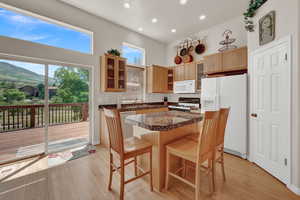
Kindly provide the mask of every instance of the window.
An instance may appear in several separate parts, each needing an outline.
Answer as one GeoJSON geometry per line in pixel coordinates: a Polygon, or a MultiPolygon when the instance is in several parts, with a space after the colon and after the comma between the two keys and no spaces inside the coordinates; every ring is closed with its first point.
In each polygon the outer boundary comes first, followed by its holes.
{"type": "Polygon", "coordinates": [[[27,41],[33,42],[50,46],[62,48],[70,50],[77,51],[84,53],[92,54],[92,33],[78,28],[73,27],[70,25],[65,24],[33,14],[29,14],[25,11],[19,11],[19,9],[15,9],[9,10],[5,8],[0,8],[0,35],[27,41]],[[11,10],[18,10],[16,12],[11,10]]]}
{"type": "Polygon", "coordinates": [[[144,79],[144,69],[135,67],[127,67],[127,98],[131,100],[142,101],[143,99],[144,89],[143,91],[144,79]]]}
{"type": "Polygon", "coordinates": [[[125,58],[127,58],[127,64],[138,66],[144,66],[145,64],[145,50],[143,48],[137,47],[133,45],[127,43],[123,43],[122,48],[122,56],[125,58]]]}

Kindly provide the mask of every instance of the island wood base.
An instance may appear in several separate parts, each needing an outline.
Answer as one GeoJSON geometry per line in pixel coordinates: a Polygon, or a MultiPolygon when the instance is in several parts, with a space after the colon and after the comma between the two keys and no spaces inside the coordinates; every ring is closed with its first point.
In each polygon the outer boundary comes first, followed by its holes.
{"type": "MultiPolygon", "coordinates": [[[[201,122],[188,125],[166,131],[151,131],[134,125],[134,136],[141,138],[150,142],[153,146],[152,150],[153,162],[152,166],[153,174],[153,186],[155,190],[160,192],[164,188],[166,172],[166,145],[176,140],[191,134],[194,134],[199,132],[201,126],[201,122]]],[[[143,155],[138,158],[138,164],[144,170],[148,170],[148,155],[143,155]]],[[[175,167],[175,165],[179,165],[182,163],[173,159],[171,160],[175,160],[171,163],[171,168],[175,167]]],[[[144,178],[147,179],[147,177],[144,178]]]]}

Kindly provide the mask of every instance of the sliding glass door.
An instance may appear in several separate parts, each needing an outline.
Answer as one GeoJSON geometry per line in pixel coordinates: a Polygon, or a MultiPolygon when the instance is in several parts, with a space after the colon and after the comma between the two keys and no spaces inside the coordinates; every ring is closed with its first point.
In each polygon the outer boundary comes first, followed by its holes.
{"type": "Polygon", "coordinates": [[[81,145],[87,143],[89,136],[89,71],[78,67],[60,66],[49,65],[49,85],[48,89],[49,103],[49,118],[48,139],[48,148],[49,152],[58,151],[75,146],[81,145]]]}
{"type": "Polygon", "coordinates": [[[6,60],[0,60],[0,163],[16,160],[44,153],[57,151],[88,143],[89,133],[89,70],[83,69],[78,67],[62,66],[57,66],[45,64],[39,64],[6,60]]]}

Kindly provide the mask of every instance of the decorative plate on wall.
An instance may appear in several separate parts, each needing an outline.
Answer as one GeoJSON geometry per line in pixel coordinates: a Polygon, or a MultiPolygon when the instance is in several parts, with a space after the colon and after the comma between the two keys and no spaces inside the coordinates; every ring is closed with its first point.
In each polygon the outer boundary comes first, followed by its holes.
{"type": "Polygon", "coordinates": [[[259,44],[262,45],[266,44],[274,40],[275,38],[275,11],[272,11],[266,15],[259,20],[259,44]]]}

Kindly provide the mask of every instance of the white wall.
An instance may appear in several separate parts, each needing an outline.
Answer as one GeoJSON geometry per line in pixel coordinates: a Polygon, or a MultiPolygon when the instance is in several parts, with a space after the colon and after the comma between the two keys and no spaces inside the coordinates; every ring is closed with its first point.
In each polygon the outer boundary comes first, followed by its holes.
{"type": "MultiPolygon", "coordinates": [[[[248,45],[247,44],[247,35],[245,30],[244,29],[243,18],[242,16],[230,20],[222,24],[217,25],[210,28],[206,30],[201,30],[197,33],[192,34],[193,36],[197,36],[197,38],[204,38],[202,37],[207,36],[206,41],[206,48],[207,48],[206,52],[201,55],[193,54],[195,60],[201,60],[203,56],[214,53],[217,53],[219,48],[220,48],[219,42],[225,38],[222,35],[225,30],[228,29],[232,30],[233,34],[232,37],[237,39],[236,40],[235,44],[239,47],[248,45]]],[[[166,53],[167,57],[166,56],[167,61],[166,61],[169,66],[174,66],[174,58],[176,55],[176,46],[181,40],[177,41],[175,41],[169,44],[168,44],[166,53]]],[[[200,99],[200,94],[188,94],[182,95],[172,94],[170,95],[169,96],[169,100],[172,101],[178,101],[178,97],[182,96],[187,97],[199,97],[200,99]]],[[[182,40],[184,39],[186,38],[182,38],[182,40]]]]}
{"type": "MultiPolygon", "coordinates": [[[[107,94],[101,93],[99,88],[100,84],[100,70],[99,57],[105,53],[109,48],[120,48],[123,42],[127,42],[146,49],[146,64],[149,65],[154,64],[165,65],[165,55],[166,45],[120,26],[114,24],[108,21],[85,12],[56,0],[39,1],[35,0],[28,0],[24,1],[16,0],[0,0],[0,2],[22,9],[50,18],[94,32],[94,55],[88,55],[66,50],[33,43],[4,37],[0,37],[0,53],[13,54],[17,55],[58,61],[70,63],[74,63],[93,66],[94,70],[94,98],[93,96],[95,111],[94,122],[95,120],[94,129],[95,133],[99,133],[99,114],[97,109],[97,105],[105,103],[116,103],[116,97],[120,94],[107,94]]],[[[149,99],[153,101],[161,100],[163,95],[149,95],[149,99]]],[[[93,139],[93,141],[98,141],[98,136],[93,139]]]]}
{"type": "MultiPolygon", "coordinates": [[[[243,27],[244,27],[243,20],[242,16],[233,19],[221,24],[217,25],[205,30],[201,30],[197,33],[192,34],[192,36],[195,36],[200,39],[206,36],[207,36],[206,43],[207,50],[200,56],[196,54],[193,54],[195,60],[200,60],[203,56],[214,53],[218,52],[218,49],[222,46],[218,44],[220,43],[219,42],[225,39],[222,35],[225,30],[228,29],[232,30],[233,34],[232,37],[237,39],[235,43],[238,47],[247,45],[247,35],[243,27]]],[[[168,43],[166,56],[168,65],[175,65],[174,62],[174,58],[176,55],[176,45],[181,41],[185,39],[186,38],[182,38],[181,40],[173,42],[169,44],[168,43]]],[[[189,36],[188,34],[187,37],[189,36]]]]}
{"type": "Polygon", "coordinates": [[[300,88],[299,85],[299,58],[299,33],[299,22],[300,24],[299,16],[300,6],[299,0],[290,0],[286,1],[278,0],[268,0],[258,11],[254,19],[256,32],[248,34],[248,47],[250,52],[258,48],[259,48],[258,20],[263,16],[272,10],[276,10],[276,39],[278,39],[291,34],[292,38],[292,104],[292,182],[293,186],[299,189],[300,194],[300,148],[299,123],[299,114],[300,110],[299,93],[300,88]]]}

